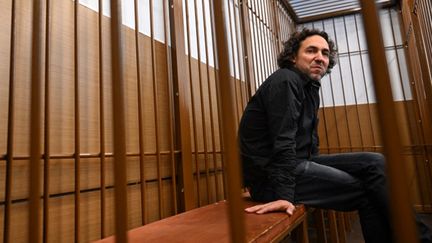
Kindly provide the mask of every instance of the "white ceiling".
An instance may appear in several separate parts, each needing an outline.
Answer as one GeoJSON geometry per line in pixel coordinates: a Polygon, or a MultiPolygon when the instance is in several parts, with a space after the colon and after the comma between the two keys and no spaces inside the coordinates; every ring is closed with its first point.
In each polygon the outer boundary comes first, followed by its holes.
{"type": "MultiPolygon", "coordinates": [[[[346,14],[357,12],[360,10],[360,4],[358,0],[285,0],[289,7],[297,22],[304,22],[336,16],[346,14]]],[[[377,3],[384,6],[387,6],[395,3],[395,0],[376,0],[377,3]]]]}

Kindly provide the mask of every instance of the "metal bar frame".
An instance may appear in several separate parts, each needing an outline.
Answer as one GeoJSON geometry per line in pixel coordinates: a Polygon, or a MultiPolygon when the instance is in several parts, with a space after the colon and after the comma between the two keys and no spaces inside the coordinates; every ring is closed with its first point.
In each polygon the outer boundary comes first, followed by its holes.
{"type": "Polygon", "coordinates": [[[99,139],[100,153],[100,189],[101,187],[100,200],[101,200],[100,205],[101,222],[100,231],[101,238],[105,237],[105,231],[106,227],[105,224],[106,216],[105,218],[106,210],[106,203],[105,196],[106,198],[105,180],[106,159],[105,138],[105,127],[104,94],[104,90],[103,65],[103,48],[102,43],[103,37],[102,33],[103,7],[103,0],[98,0],[98,42],[99,64],[99,68],[98,72],[99,76],[99,106],[100,126],[99,131],[100,135],[99,139]]]}
{"type": "Polygon", "coordinates": [[[175,98],[175,117],[178,118],[176,130],[178,131],[177,142],[181,147],[180,179],[179,192],[181,196],[181,209],[186,211],[194,208],[196,199],[194,191],[192,162],[191,135],[189,113],[192,108],[190,104],[190,91],[189,82],[185,82],[188,78],[186,74],[187,62],[185,54],[183,15],[183,7],[182,0],[169,0],[170,12],[170,27],[171,45],[172,67],[175,98]]]}
{"type": "Polygon", "coordinates": [[[74,22],[73,28],[74,48],[74,160],[75,162],[74,167],[75,183],[74,187],[75,189],[74,212],[74,230],[75,242],[80,242],[79,236],[80,228],[80,166],[81,162],[80,153],[80,107],[79,103],[80,99],[79,84],[79,47],[78,42],[79,38],[78,34],[79,30],[79,21],[78,17],[79,7],[79,1],[74,1],[74,10],[73,14],[74,22]]]}
{"type": "Polygon", "coordinates": [[[405,167],[402,159],[400,155],[401,147],[400,137],[398,127],[392,95],[389,75],[382,37],[380,28],[380,24],[375,3],[367,0],[361,0],[362,11],[367,43],[370,50],[369,60],[370,60],[376,93],[378,104],[378,112],[385,152],[387,159],[387,169],[389,185],[390,189],[391,213],[393,220],[393,226],[396,242],[414,242],[417,240],[412,211],[409,204],[405,198],[409,198],[408,187],[405,174],[405,167]]]}
{"type": "Polygon", "coordinates": [[[48,242],[49,238],[49,200],[50,194],[49,189],[50,179],[50,86],[50,51],[49,53],[50,47],[50,40],[49,36],[50,32],[50,26],[49,22],[50,18],[50,0],[46,0],[45,13],[45,51],[44,55],[45,61],[45,87],[44,110],[45,123],[44,126],[44,158],[43,195],[43,229],[42,234],[44,243],[48,242]]]}
{"type": "Polygon", "coordinates": [[[125,120],[125,106],[123,64],[123,57],[122,55],[123,43],[121,31],[122,29],[121,0],[115,0],[110,3],[111,15],[111,49],[112,81],[113,103],[113,124],[114,146],[114,172],[115,214],[115,237],[117,242],[128,242],[127,231],[128,220],[127,197],[127,172],[126,165],[127,159],[126,155],[125,120]]]}
{"type": "Polygon", "coordinates": [[[37,243],[41,241],[40,222],[41,217],[40,212],[40,187],[41,181],[40,168],[41,162],[40,158],[41,148],[41,126],[42,124],[40,116],[42,107],[42,87],[41,73],[42,67],[41,63],[42,49],[42,41],[41,43],[42,29],[43,3],[39,0],[33,1],[32,12],[33,16],[31,26],[32,35],[31,56],[31,83],[30,132],[31,141],[30,144],[30,169],[29,186],[30,190],[29,201],[29,225],[29,240],[37,243]]]}
{"type": "MultiPolygon", "coordinates": [[[[237,149],[236,130],[236,121],[232,115],[223,115],[222,118],[223,138],[225,159],[228,161],[226,169],[228,185],[231,185],[227,188],[229,205],[228,210],[230,221],[231,240],[238,243],[245,242],[245,232],[243,208],[244,208],[240,192],[241,184],[241,176],[239,158],[237,149]]],[[[214,1],[214,14],[217,46],[217,50],[220,79],[220,87],[219,92],[221,102],[222,114],[233,114],[235,110],[234,92],[235,88],[232,82],[230,75],[228,57],[228,47],[225,26],[227,17],[223,10],[223,1],[214,1]]]]}

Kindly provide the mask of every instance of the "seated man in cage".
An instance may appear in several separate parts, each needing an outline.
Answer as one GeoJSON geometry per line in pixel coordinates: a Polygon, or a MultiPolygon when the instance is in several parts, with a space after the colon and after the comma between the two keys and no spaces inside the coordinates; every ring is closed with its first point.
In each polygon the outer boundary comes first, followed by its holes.
{"type": "MultiPolygon", "coordinates": [[[[302,204],[318,208],[346,211],[358,210],[363,234],[365,241],[379,243],[392,242],[392,234],[385,174],[385,160],[381,154],[370,152],[318,155],[317,113],[320,100],[319,96],[320,80],[335,66],[337,51],[334,43],[324,31],[304,29],[302,31],[293,33],[288,41],[284,43],[284,49],[278,58],[279,69],[269,76],[259,88],[246,107],[239,126],[239,142],[243,168],[244,184],[248,189],[252,199],[266,203],[245,209],[247,212],[260,214],[275,211],[285,211],[291,215],[295,209],[295,204],[302,204]]],[[[418,221],[422,242],[432,242],[430,230],[422,223],[418,221]]]]}

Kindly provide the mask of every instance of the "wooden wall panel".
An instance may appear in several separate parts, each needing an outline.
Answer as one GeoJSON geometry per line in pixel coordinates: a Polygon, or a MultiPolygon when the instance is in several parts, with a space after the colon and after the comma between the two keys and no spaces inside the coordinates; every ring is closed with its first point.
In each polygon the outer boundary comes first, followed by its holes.
{"type": "Polygon", "coordinates": [[[74,148],[74,84],[73,35],[73,15],[72,6],[65,1],[55,1],[52,7],[51,19],[50,50],[50,80],[52,80],[50,84],[50,96],[51,101],[55,101],[50,104],[51,118],[51,126],[50,130],[51,140],[50,149],[52,154],[73,154],[74,148]]]}
{"type": "MultiPolygon", "coordinates": [[[[105,185],[106,189],[105,230],[104,235],[114,234],[113,180],[112,100],[110,60],[110,39],[109,18],[102,18],[102,44],[103,56],[98,55],[98,14],[84,6],[78,5],[78,32],[80,135],[80,230],[80,240],[85,242],[100,238],[101,222],[100,126],[102,119],[105,124],[105,185]],[[99,68],[99,57],[103,60],[102,74],[104,89],[104,117],[100,117],[99,68]]],[[[74,175],[75,171],[74,150],[74,117],[73,0],[52,1],[50,12],[49,46],[50,112],[50,123],[49,132],[50,140],[49,189],[50,197],[48,237],[49,242],[74,242],[74,175]]],[[[146,182],[146,220],[150,222],[175,214],[172,179],[178,157],[173,165],[171,160],[169,122],[171,109],[169,87],[169,70],[167,65],[168,49],[163,43],[154,40],[155,60],[153,64],[151,54],[151,38],[140,34],[139,41],[141,88],[142,94],[144,158],[144,178],[146,182]],[[156,67],[157,96],[153,94],[152,64],[156,67]],[[158,166],[156,155],[156,125],[158,129],[160,157],[158,166]],[[154,120],[156,99],[158,103],[158,121],[154,120]]],[[[14,78],[16,93],[14,143],[14,161],[12,169],[12,185],[11,238],[19,242],[26,242],[27,232],[19,229],[26,229],[29,167],[28,160],[29,129],[30,45],[30,10],[24,1],[17,1],[15,72],[14,78]]],[[[218,100],[216,94],[216,74],[214,68],[200,62],[202,89],[202,95],[198,82],[198,60],[192,59],[193,88],[195,97],[198,163],[201,183],[209,185],[202,188],[202,203],[210,203],[224,198],[221,146],[218,100]],[[204,130],[207,135],[204,148],[204,130]]],[[[141,211],[138,118],[137,72],[134,30],[123,27],[124,43],[126,109],[126,119],[129,220],[129,228],[141,225],[141,211]]],[[[5,202],[5,161],[7,133],[10,33],[3,30],[0,34],[0,78],[0,102],[0,202],[5,202]]],[[[2,5],[0,12],[0,27],[6,31],[10,26],[10,1],[0,0],[2,5]]],[[[2,224],[4,219],[4,207],[0,207],[0,216],[2,224]]],[[[3,224],[0,233],[3,234],[3,224]]]]}
{"type": "MultiPolygon", "coordinates": [[[[74,195],[65,195],[63,196],[57,196],[50,199],[50,233],[48,237],[49,242],[74,242],[74,216],[74,195]]],[[[81,224],[80,235],[80,239],[84,242],[90,242],[100,238],[100,191],[89,191],[81,194],[80,215],[81,224]]],[[[28,201],[14,203],[12,207],[12,212],[13,218],[11,228],[11,239],[15,242],[29,242],[27,238],[28,206],[28,201]]],[[[141,225],[140,214],[141,216],[140,186],[137,184],[128,187],[128,198],[129,218],[128,228],[132,229],[141,225]]],[[[146,199],[149,206],[152,210],[148,211],[149,222],[159,220],[158,207],[158,188],[157,183],[147,183],[148,195],[146,199]]],[[[114,233],[114,199],[113,188],[106,190],[107,211],[106,212],[106,234],[110,235],[114,233]]],[[[170,180],[163,181],[163,197],[169,199],[164,201],[164,217],[170,216],[174,213],[173,204],[169,198],[172,189],[170,180]]],[[[3,206],[0,211],[0,217],[4,218],[3,206]]],[[[3,227],[3,220],[0,220],[0,226],[3,227]]],[[[4,233],[0,230],[0,237],[4,233]]]]}
{"type": "MultiPolygon", "coordinates": [[[[27,201],[25,202],[21,202],[15,203],[11,205],[11,213],[13,216],[13,220],[11,220],[10,231],[10,239],[13,239],[13,242],[22,243],[30,242],[28,238],[28,209],[29,205],[27,201]]],[[[0,217],[4,219],[4,207],[2,207],[0,213],[0,217]]],[[[2,219],[0,227],[3,229],[3,221],[2,219]]],[[[3,237],[3,230],[0,231],[0,236],[3,237]]]]}
{"type": "Polygon", "coordinates": [[[31,59],[30,61],[31,34],[30,29],[31,27],[29,23],[31,18],[30,13],[31,8],[30,8],[23,2],[18,1],[16,4],[16,16],[15,43],[16,47],[15,52],[15,66],[14,75],[15,95],[16,99],[14,108],[15,112],[14,136],[14,152],[16,156],[29,154],[29,144],[30,142],[28,134],[30,134],[29,126],[30,127],[29,121],[30,113],[30,81],[31,59]]]}
{"type": "MultiPolygon", "coordinates": [[[[376,104],[356,105],[341,107],[331,107],[321,108],[319,112],[320,121],[319,125],[320,145],[321,153],[330,153],[364,151],[373,151],[382,152],[382,143],[380,139],[376,104]],[[357,113],[357,108],[360,120],[360,126],[359,128],[357,113]],[[362,141],[360,137],[360,127],[362,130],[362,141]]],[[[424,211],[429,211],[420,205],[431,205],[430,189],[432,186],[428,179],[427,166],[424,161],[421,145],[415,143],[417,134],[415,123],[417,122],[413,113],[415,103],[411,100],[402,102],[395,102],[395,107],[397,112],[399,129],[403,149],[401,153],[404,157],[407,169],[407,173],[412,201],[417,209],[424,211]]]]}
{"type": "MultiPolygon", "coordinates": [[[[50,195],[69,194],[74,191],[74,163],[73,159],[52,159],[50,166],[50,195]]],[[[28,160],[15,160],[13,168],[12,195],[12,200],[20,200],[27,199],[28,193],[28,179],[29,171],[28,160]]],[[[81,161],[81,173],[80,180],[81,190],[91,190],[100,189],[100,161],[96,158],[83,158],[81,161]]],[[[138,157],[129,157],[127,164],[128,174],[128,183],[135,183],[139,182],[139,161],[138,157]]],[[[156,161],[156,156],[145,156],[145,179],[148,181],[157,180],[156,161]]],[[[161,158],[160,174],[162,178],[171,178],[172,168],[169,155],[163,155],[161,158]]],[[[105,180],[105,186],[109,187],[113,187],[113,163],[112,158],[107,158],[106,163],[105,180]]],[[[3,181],[0,185],[0,203],[5,200],[4,196],[5,186],[4,182],[5,169],[3,165],[0,168],[0,177],[3,181]]],[[[210,165],[213,165],[212,160],[210,165]]]]}
{"type": "Polygon", "coordinates": [[[6,0],[0,0],[0,5],[2,6],[0,9],[0,29],[3,29],[0,33],[0,63],[3,65],[0,65],[0,87],[2,87],[0,90],[0,154],[5,154],[7,147],[6,140],[7,142],[7,129],[8,111],[7,107],[9,96],[9,78],[10,56],[11,22],[11,2],[6,0]]]}

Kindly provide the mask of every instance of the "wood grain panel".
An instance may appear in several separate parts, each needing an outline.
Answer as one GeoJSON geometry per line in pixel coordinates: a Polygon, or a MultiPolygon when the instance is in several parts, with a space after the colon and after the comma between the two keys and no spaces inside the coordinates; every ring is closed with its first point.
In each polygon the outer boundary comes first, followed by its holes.
{"type": "MultiPolygon", "coordinates": [[[[50,166],[50,195],[69,194],[74,191],[74,159],[52,159],[50,166]]],[[[15,160],[13,165],[12,186],[12,200],[20,200],[27,199],[28,195],[28,186],[29,167],[28,160],[15,160]]],[[[96,190],[100,189],[100,160],[96,158],[82,158],[80,172],[81,173],[80,182],[81,190],[96,190]]],[[[136,183],[140,181],[139,172],[139,157],[129,157],[127,162],[128,178],[128,183],[136,183]]],[[[145,156],[145,165],[144,172],[145,180],[150,181],[157,180],[156,161],[156,156],[145,156]]],[[[162,155],[160,171],[162,178],[172,178],[172,167],[169,155],[162,155]]],[[[113,158],[106,158],[105,186],[110,187],[114,185],[113,158]]],[[[3,181],[0,185],[0,202],[4,202],[4,196],[5,186],[4,182],[5,168],[4,164],[0,166],[0,174],[3,181]]],[[[43,162],[42,161],[41,170],[42,171],[43,162]]]]}
{"type": "Polygon", "coordinates": [[[11,1],[5,0],[0,0],[0,5],[2,6],[0,9],[0,29],[3,31],[0,31],[0,88],[1,86],[0,93],[0,154],[6,154],[7,145],[6,141],[7,141],[8,108],[9,90],[9,77],[10,59],[10,55],[11,21],[11,1]]]}
{"type": "MultiPolygon", "coordinates": [[[[376,104],[365,104],[365,105],[338,107],[327,107],[319,109],[320,124],[319,122],[320,147],[321,153],[331,153],[357,151],[382,151],[382,143],[380,137],[376,104]]],[[[401,154],[405,157],[407,173],[412,199],[415,205],[431,205],[432,186],[427,173],[428,167],[422,145],[418,143],[419,134],[416,126],[417,120],[413,114],[415,107],[415,102],[411,100],[403,102],[395,102],[395,106],[399,128],[403,150],[401,154]]]]}

